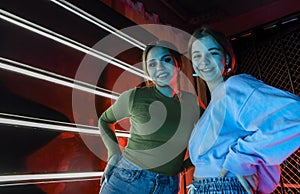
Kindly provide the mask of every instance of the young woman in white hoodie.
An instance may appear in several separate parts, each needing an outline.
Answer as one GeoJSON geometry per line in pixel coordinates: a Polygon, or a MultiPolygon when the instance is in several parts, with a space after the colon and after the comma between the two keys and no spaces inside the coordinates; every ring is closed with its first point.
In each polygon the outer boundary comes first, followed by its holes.
{"type": "Polygon", "coordinates": [[[279,183],[280,173],[279,164],[299,148],[300,142],[300,98],[294,94],[269,86],[251,76],[246,74],[234,75],[236,68],[236,59],[231,46],[229,42],[223,34],[206,27],[202,27],[194,32],[189,43],[189,52],[194,69],[198,76],[206,82],[211,95],[211,99],[204,113],[199,120],[191,136],[189,144],[190,158],[195,167],[193,183],[190,187],[189,193],[208,193],[212,194],[237,193],[271,193],[279,183]]]}

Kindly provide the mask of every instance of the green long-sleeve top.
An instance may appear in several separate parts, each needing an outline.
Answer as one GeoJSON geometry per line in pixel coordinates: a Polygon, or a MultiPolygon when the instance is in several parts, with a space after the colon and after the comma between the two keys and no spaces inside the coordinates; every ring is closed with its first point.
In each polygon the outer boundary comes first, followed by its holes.
{"type": "Polygon", "coordinates": [[[183,165],[189,138],[192,130],[199,117],[200,111],[196,96],[187,92],[182,92],[180,100],[164,96],[154,87],[143,87],[131,89],[121,94],[115,103],[100,116],[99,123],[100,133],[103,141],[108,151],[108,157],[114,154],[121,154],[127,159],[142,168],[157,173],[172,176],[178,174],[183,165]],[[130,136],[127,145],[123,151],[121,151],[114,132],[113,127],[116,122],[129,117],[130,121],[130,136]]]}

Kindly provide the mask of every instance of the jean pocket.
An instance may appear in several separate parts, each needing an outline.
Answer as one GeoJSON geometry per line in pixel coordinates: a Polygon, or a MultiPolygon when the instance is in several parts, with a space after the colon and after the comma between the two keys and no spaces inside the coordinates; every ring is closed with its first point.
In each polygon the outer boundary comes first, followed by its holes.
{"type": "Polygon", "coordinates": [[[134,181],[138,179],[139,178],[142,171],[140,170],[135,170],[120,168],[116,167],[115,172],[114,170],[114,175],[118,178],[124,181],[129,183],[134,181]]]}
{"type": "Polygon", "coordinates": [[[179,185],[177,186],[173,186],[175,185],[171,186],[173,185],[169,185],[169,189],[171,193],[178,193],[179,189],[179,185]]]}
{"type": "Polygon", "coordinates": [[[179,189],[179,180],[174,180],[173,182],[169,184],[169,189],[171,193],[178,193],[179,189]]]}

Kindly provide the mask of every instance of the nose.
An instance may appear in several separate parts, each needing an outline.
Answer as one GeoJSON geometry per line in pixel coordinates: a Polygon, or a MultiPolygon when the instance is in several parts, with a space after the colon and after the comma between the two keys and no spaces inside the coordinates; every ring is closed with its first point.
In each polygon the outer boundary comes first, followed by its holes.
{"type": "Polygon", "coordinates": [[[200,65],[200,68],[203,68],[207,66],[210,62],[209,54],[205,54],[205,55],[202,56],[204,57],[201,57],[199,65],[200,65]]]}
{"type": "Polygon", "coordinates": [[[157,64],[157,66],[156,66],[158,70],[165,69],[164,62],[160,61],[158,61],[157,64]]]}

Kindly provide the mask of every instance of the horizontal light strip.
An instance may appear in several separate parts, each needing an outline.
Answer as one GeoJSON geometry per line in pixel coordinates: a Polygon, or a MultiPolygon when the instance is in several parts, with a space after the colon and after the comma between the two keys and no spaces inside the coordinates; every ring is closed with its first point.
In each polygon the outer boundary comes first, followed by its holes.
{"type": "MultiPolygon", "coordinates": [[[[98,128],[94,126],[78,125],[76,127],[70,126],[65,126],[67,125],[71,125],[70,123],[66,123],[53,121],[45,120],[44,121],[55,123],[60,123],[58,124],[51,124],[47,123],[37,122],[35,121],[40,120],[40,121],[43,119],[38,119],[30,117],[25,117],[17,115],[13,115],[4,113],[0,113],[0,124],[5,124],[15,126],[22,126],[34,128],[39,128],[58,131],[71,132],[82,133],[96,135],[100,135],[100,132],[98,128]],[[21,120],[20,118],[27,119],[25,120],[21,120]],[[9,117],[11,118],[6,118],[9,117]],[[66,125],[61,125],[64,124],[66,125]],[[86,129],[89,128],[91,129],[86,129]]],[[[116,136],[119,137],[130,137],[130,134],[125,132],[116,132],[116,136]]]]}
{"type": "Polygon", "coordinates": [[[143,70],[136,68],[124,62],[114,58],[101,52],[82,44],[71,39],[54,32],[50,30],[33,23],[29,21],[12,14],[4,10],[0,9],[0,18],[19,26],[29,30],[46,37],[63,44],[80,51],[93,56],[107,62],[119,67],[130,72],[138,75],[142,77],[145,77],[143,73],[143,70]],[[141,74],[139,73],[137,72],[141,72],[141,74]]]}
{"type": "Polygon", "coordinates": [[[129,138],[131,136],[129,132],[130,131],[120,130],[115,129],[116,136],[118,137],[122,137],[129,138]]]}
{"type": "Polygon", "coordinates": [[[99,178],[92,178],[76,179],[59,180],[51,181],[39,181],[29,182],[13,183],[3,183],[5,184],[0,183],[0,187],[15,186],[31,185],[44,184],[62,183],[74,182],[91,181],[97,180],[97,181],[101,178],[97,177],[99,178]]]}
{"type": "Polygon", "coordinates": [[[16,66],[20,66],[26,68],[26,69],[30,69],[34,71],[39,72],[43,74],[46,74],[50,76],[59,78],[60,79],[67,80],[71,82],[75,82],[81,85],[91,88],[100,90],[108,93],[112,93],[118,96],[121,94],[110,90],[104,89],[106,88],[101,88],[95,85],[90,84],[85,82],[83,82],[79,80],[75,80],[68,77],[64,76],[48,71],[34,67],[30,66],[26,64],[11,60],[6,58],[0,57],[0,62],[2,61],[8,63],[10,63],[16,66]]]}
{"type": "Polygon", "coordinates": [[[18,120],[14,119],[2,118],[0,116],[0,123],[5,124],[11,125],[16,126],[14,125],[21,126],[30,127],[34,127],[46,129],[49,129],[57,131],[61,131],[74,132],[90,134],[96,135],[100,135],[100,134],[99,130],[83,129],[85,128],[75,127],[70,127],[61,125],[57,125],[42,123],[33,122],[29,121],[18,120]]]}
{"type": "Polygon", "coordinates": [[[57,173],[33,174],[15,175],[1,175],[0,178],[0,183],[7,182],[27,181],[46,180],[64,179],[75,178],[84,178],[101,177],[103,174],[103,172],[82,172],[78,173],[57,173]]]}
{"type": "Polygon", "coordinates": [[[281,24],[286,24],[291,22],[296,21],[299,19],[297,18],[293,18],[282,22],[281,24]]]}
{"type": "MultiPolygon", "coordinates": [[[[95,172],[75,173],[62,173],[40,174],[15,175],[10,175],[0,176],[0,187],[7,186],[18,186],[22,185],[39,184],[49,184],[54,183],[69,182],[90,181],[95,180],[99,180],[102,175],[103,177],[103,171],[99,172],[95,172]],[[32,182],[12,183],[4,183],[7,182],[17,182],[20,181],[30,181],[32,182]],[[46,179],[58,179],[58,180],[40,181],[38,180],[44,180],[46,179]],[[68,179],[66,180],[59,180],[60,179],[68,179]],[[76,178],[74,179],[72,181],[72,178],[76,178]]],[[[300,185],[296,184],[284,184],[285,189],[286,188],[295,188],[299,189],[300,185]]]]}
{"type": "Polygon", "coordinates": [[[35,122],[52,123],[50,124],[60,125],[76,127],[79,126],[83,128],[88,128],[94,130],[98,130],[98,127],[94,126],[79,124],[65,122],[53,120],[44,119],[31,117],[19,115],[4,113],[0,112],[0,117],[13,119],[20,120],[25,120],[35,122]]]}
{"type": "Polygon", "coordinates": [[[24,28],[31,31],[65,45],[75,49],[79,51],[90,55],[107,62],[139,76],[144,78],[149,79],[146,75],[145,77],[143,70],[139,69],[124,62],[114,58],[106,54],[96,50],[92,48],[75,41],[71,39],[56,33],[50,30],[35,24],[27,20],[21,18],[8,12],[1,9],[0,10],[0,18],[14,24],[24,28]]]}
{"type": "Polygon", "coordinates": [[[108,24],[99,19],[92,15],[79,8],[72,4],[66,1],[62,0],[51,0],[51,1],[60,6],[75,14],[88,21],[105,30],[115,35],[133,45],[143,50],[145,49],[146,45],[137,40],[132,37],[128,35],[108,24]]]}
{"type": "MultiPolygon", "coordinates": [[[[76,89],[90,93],[105,97],[113,99],[117,99],[119,97],[118,96],[104,92],[93,89],[80,85],[76,83],[78,81],[73,80],[73,84],[71,81],[67,81],[63,80],[53,77],[36,72],[31,71],[23,68],[13,66],[9,64],[4,63],[0,61],[0,68],[18,73],[28,76],[43,80],[61,85],[76,89]]],[[[71,78],[67,78],[65,79],[69,79],[71,78]]]]}

